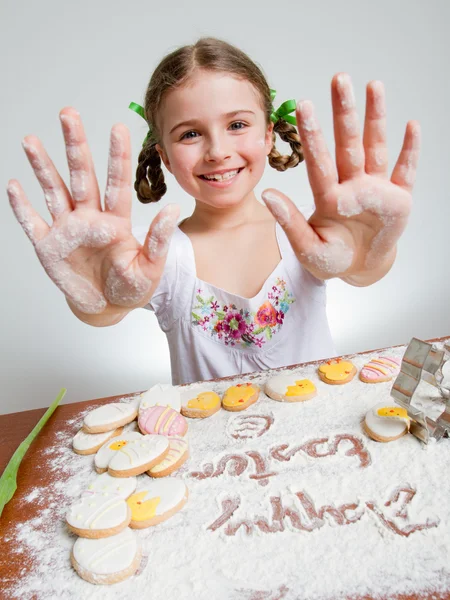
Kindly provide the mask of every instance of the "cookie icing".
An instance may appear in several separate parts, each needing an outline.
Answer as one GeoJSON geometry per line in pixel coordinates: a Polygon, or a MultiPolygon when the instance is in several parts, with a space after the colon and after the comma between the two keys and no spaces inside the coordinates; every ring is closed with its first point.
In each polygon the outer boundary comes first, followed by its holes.
{"type": "Polygon", "coordinates": [[[182,438],[178,437],[169,438],[169,451],[163,461],[155,466],[150,470],[150,474],[156,474],[169,468],[180,460],[181,456],[185,454],[188,449],[188,444],[186,440],[182,438]]]}
{"type": "Polygon", "coordinates": [[[238,384],[227,389],[223,398],[223,405],[233,407],[247,402],[251,396],[253,396],[257,391],[250,382],[245,384],[238,384]]]}
{"type": "Polygon", "coordinates": [[[73,547],[73,554],[75,559],[80,566],[94,574],[101,575],[111,575],[126,569],[131,566],[139,550],[140,546],[138,537],[129,527],[115,535],[105,538],[98,539],[78,538],[73,547]]]}
{"type": "Polygon", "coordinates": [[[409,429],[409,418],[405,410],[393,404],[389,406],[384,403],[379,403],[367,412],[365,419],[366,426],[377,435],[384,437],[393,437],[401,435],[406,429],[409,429]],[[395,411],[394,413],[390,413],[391,410],[395,411]]]}
{"type": "Polygon", "coordinates": [[[72,443],[74,449],[80,451],[87,451],[100,445],[107,441],[114,435],[114,431],[109,431],[100,433],[96,433],[92,434],[84,432],[81,428],[74,437],[72,443]]]}
{"type": "Polygon", "coordinates": [[[187,430],[187,423],[184,417],[172,408],[161,406],[154,406],[143,411],[139,416],[138,422],[140,430],[148,434],[157,434],[167,436],[183,436],[187,430]]]}
{"type": "Polygon", "coordinates": [[[187,489],[186,485],[182,480],[174,478],[166,478],[152,480],[148,483],[144,484],[141,489],[127,500],[128,505],[132,512],[132,521],[145,521],[156,516],[160,516],[174,508],[187,498],[187,489]]]}
{"type": "Polygon", "coordinates": [[[117,451],[113,455],[109,463],[109,469],[117,471],[121,471],[139,467],[156,459],[164,453],[168,449],[169,445],[167,437],[159,435],[142,436],[143,439],[135,439],[130,441],[117,451]]]}
{"type": "Polygon", "coordinates": [[[334,381],[341,381],[347,379],[354,369],[354,365],[350,362],[339,359],[334,359],[320,365],[319,370],[327,379],[334,381]]]}
{"type": "Polygon", "coordinates": [[[277,394],[287,396],[300,396],[313,393],[316,389],[313,383],[307,379],[301,379],[299,376],[282,374],[268,380],[267,387],[277,394]]]}
{"type": "Polygon", "coordinates": [[[156,384],[147,391],[142,394],[139,407],[139,414],[149,408],[155,406],[166,406],[180,412],[181,408],[181,395],[179,389],[169,384],[156,384]]]}
{"type": "Polygon", "coordinates": [[[127,520],[128,511],[126,501],[115,494],[101,493],[96,493],[89,496],[85,495],[70,508],[66,516],[66,520],[70,525],[79,529],[100,530],[116,527],[123,523],[127,520]]]}
{"type": "Polygon", "coordinates": [[[395,357],[378,356],[365,365],[361,370],[361,374],[364,378],[376,381],[388,377],[392,378],[399,371],[401,360],[395,357]]]}
{"type": "Polygon", "coordinates": [[[137,484],[137,478],[135,477],[120,478],[112,477],[109,473],[105,472],[97,476],[88,486],[87,490],[82,494],[88,496],[97,493],[101,493],[114,494],[123,499],[127,498],[135,491],[137,484]]]}
{"type": "Polygon", "coordinates": [[[108,440],[96,453],[94,461],[95,467],[99,469],[107,469],[110,461],[117,452],[128,443],[134,440],[142,440],[144,437],[140,432],[130,432],[116,437],[112,440],[108,440]]]}
{"type": "Polygon", "coordinates": [[[134,404],[122,403],[111,403],[99,407],[88,413],[84,419],[84,424],[87,427],[94,427],[111,424],[120,421],[123,419],[129,419],[128,423],[133,420],[136,414],[136,408],[134,404]]]}
{"type": "Polygon", "coordinates": [[[183,404],[186,408],[191,409],[207,410],[211,410],[215,408],[219,405],[221,401],[219,396],[214,392],[209,391],[205,392],[201,392],[196,397],[192,397],[183,404]]]}

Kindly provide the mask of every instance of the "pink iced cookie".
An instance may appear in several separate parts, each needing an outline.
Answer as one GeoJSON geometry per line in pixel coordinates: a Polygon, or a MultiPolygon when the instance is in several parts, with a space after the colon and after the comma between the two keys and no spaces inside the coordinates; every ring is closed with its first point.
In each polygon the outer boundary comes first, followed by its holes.
{"type": "Polygon", "coordinates": [[[187,431],[188,427],[186,419],[178,412],[170,407],[162,406],[154,406],[145,410],[139,415],[138,424],[141,431],[147,434],[156,434],[168,436],[184,436],[187,431]]]}
{"type": "Polygon", "coordinates": [[[395,357],[379,356],[372,359],[369,363],[364,366],[359,375],[361,381],[368,383],[377,383],[389,381],[399,372],[401,360],[395,357]]]}

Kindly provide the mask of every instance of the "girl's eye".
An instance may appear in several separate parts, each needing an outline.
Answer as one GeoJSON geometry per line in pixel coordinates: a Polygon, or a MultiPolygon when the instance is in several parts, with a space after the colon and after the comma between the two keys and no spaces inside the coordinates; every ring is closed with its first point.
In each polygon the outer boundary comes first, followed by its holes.
{"type": "MultiPolygon", "coordinates": [[[[182,140],[189,139],[194,139],[200,134],[192,130],[186,132],[182,135],[180,139],[182,140]]],[[[235,131],[240,130],[246,127],[247,127],[246,123],[237,121],[239,122],[234,122],[230,124],[230,128],[235,131]]]]}
{"type": "Polygon", "coordinates": [[[181,140],[186,139],[195,139],[189,134],[193,134],[196,135],[196,132],[192,131],[188,131],[182,135],[181,140]]]}
{"type": "Polygon", "coordinates": [[[247,126],[246,125],[244,122],[235,122],[231,124],[230,127],[234,126],[232,125],[238,125],[243,127],[238,127],[235,129],[241,129],[247,126]]]}

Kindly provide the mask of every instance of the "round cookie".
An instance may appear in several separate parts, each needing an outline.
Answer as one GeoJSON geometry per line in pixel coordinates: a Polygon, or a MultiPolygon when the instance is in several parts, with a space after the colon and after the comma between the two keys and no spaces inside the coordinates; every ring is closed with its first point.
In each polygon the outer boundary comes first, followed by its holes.
{"type": "Polygon", "coordinates": [[[386,405],[386,403],[379,403],[373,407],[368,411],[362,424],[364,432],[371,438],[376,441],[383,442],[389,442],[397,439],[409,432],[410,420],[406,410],[394,404],[390,405],[386,405]]]}
{"type": "Polygon", "coordinates": [[[264,390],[267,396],[275,400],[285,402],[299,402],[309,400],[317,395],[317,390],[313,383],[307,379],[301,379],[298,375],[288,374],[281,374],[271,378],[266,382],[264,390]]]}
{"type": "Polygon", "coordinates": [[[125,580],[138,570],[141,559],[141,549],[138,537],[131,529],[127,528],[120,533],[108,538],[96,539],[78,538],[73,547],[71,555],[71,564],[82,579],[94,584],[112,584],[125,580]]]}
{"type": "Polygon", "coordinates": [[[169,407],[161,406],[155,406],[146,409],[139,415],[138,422],[138,426],[143,433],[150,434],[155,434],[173,437],[178,436],[184,436],[188,428],[187,420],[175,410],[169,407]]]}
{"type": "Polygon", "coordinates": [[[354,365],[349,361],[338,359],[334,359],[327,361],[319,366],[318,373],[321,380],[328,384],[337,385],[345,384],[351,381],[354,377],[357,371],[354,365]]]}
{"type": "Polygon", "coordinates": [[[182,403],[181,410],[181,414],[189,418],[206,418],[211,416],[220,410],[221,406],[221,401],[219,395],[212,391],[207,391],[203,392],[199,392],[196,396],[194,392],[185,393],[182,403]]]}
{"type": "Polygon", "coordinates": [[[396,376],[400,370],[401,360],[395,357],[379,356],[372,359],[362,369],[359,374],[360,380],[366,383],[377,383],[386,382],[392,380],[394,376],[396,376]]]}
{"type": "Polygon", "coordinates": [[[149,475],[156,478],[165,477],[181,467],[186,462],[189,457],[189,451],[188,442],[184,439],[180,437],[169,438],[169,451],[161,463],[157,464],[148,471],[149,475]]]}
{"type": "Polygon", "coordinates": [[[139,414],[149,408],[155,406],[167,406],[179,412],[181,409],[181,394],[178,388],[169,384],[156,384],[141,395],[139,407],[139,414]]]}
{"type": "Polygon", "coordinates": [[[117,451],[118,451],[129,442],[137,439],[139,440],[143,438],[142,434],[138,432],[128,432],[118,436],[120,438],[118,439],[106,442],[97,452],[94,459],[94,466],[97,473],[102,473],[107,472],[110,461],[117,451]]]}
{"type": "Polygon", "coordinates": [[[104,405],[97,408],[88,413],[84,419],[83,424],[83,430],[87,433],[99,433],[113,430],[134,420],[137,415],[137,410],[136,403],[113,403],[104,405]]]}
{"type": "Polygon", "coordinates": [[[222,400],[222,405],[225,410],[235,412],[244,410],[256,402],[259,396],[260,389],[257,385],[247,382],[249,383],[238,384],[227,389],[222,400]]]}
{"type": "Polygon", "coordinates": [[[102,493],[115,494],[121,498],[124,499],[128,498],[135,490],[137,485],[137,477],[120,478],[112,477],[109,473],[105,472],[96,477],[88,486],[87,490],[81,495],[91,495],[95,493],[102,493]]]}
{"type": "Polygon", "coordinates": [[[130,527],[140,529],[156,525],[168,519],[184,507],[187,501],[188,495],[188,491],[186,485],[183,480],[173,478],[151,480],[139,491],[128,498],[127,502],[131,510],[132,516],[130,527]]]}
{"type": "Polygon", "coordinates": [[[88,455],[93,454],[107,441],[113,437],[121,434],[124,427],[120,427],[115,430],[93,434],[87,433],[82,429],[79,430],[72,440],[72,446],[75,453],[82,455],[88,455]]]}
{"type": "Polygon", "coordinates": [[[83,495],[80,500],[73,504],[66,515],[66,522],[69,530],[81,537],[94,539],[108,537],[115,535],[127,527],[131,520],[131,511],[125,500],[116,494],[106,493],[94,493],[90,495],[83,495]]]}

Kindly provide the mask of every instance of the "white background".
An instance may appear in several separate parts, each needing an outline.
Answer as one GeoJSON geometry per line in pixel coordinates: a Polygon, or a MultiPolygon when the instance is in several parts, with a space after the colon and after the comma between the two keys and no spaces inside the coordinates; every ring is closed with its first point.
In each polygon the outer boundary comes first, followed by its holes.
{"type": "MultiPolygon", "coordinates": [[[[387,89],[388,137],[391,170],[400,149],[407,120],[418,119],[422,125],[423,145],[410,223],[400,242],[398,260],[389,275],[376,285],[359,290],[334,280],[329,286],[329,319],[339,353],[348,353],[408,342],[412,335],[424,339],[450,335],[450,279],[448,270],[450,213],[448,183],[450,163],[449,0],[410,0],[283,2],[240,1],[214,2],[87,0],[2,1],[0,10],[1,112],[1,181],[18,178],[35,208],[48,218],[43,195],[20,144],[25,135],[38,135],[67,182],[68,172],[58,114],[62,107],[72,105],[81,113],[102,190],[106,180],[109,134],[112,124],[123,121],[131,130],[135,161],[146,132],[145,121],[127,108],[130,101],[141,103],[153,69],[165,54],[204,35],[218,36],[240,47],[262,66],[270,86],[277,90],[276,106],[288,98],[313,100],[332,153],[334,149],[330,92],[332,74],[345,70],[352,76],[361,121],[364,114],[365,86],[370,79],[382,79],[387,89]]],[[[14,218],[5,194],[1,209],[1,383],[0,412],[7,413],[48,405],[62,386],[67,387],[66,403],[143,390],[155,383],[171,381],[167,342],[152,313],[140,309],[112,328],[94,328],[77,321],[66,305],[62,294],[45,275],[31,245],[14,218]]],[[[310,206],[312,199],[304,164],[283,174],[268,167],[256,192],[268,187],[278,187],[302,207],[310,206]]],[[[168,192],[158,206],[145,206],[134,200],[133,224],[149,224],[156,212],[169,201],[182,204],[182,218],[192,212],[193,202],[168,174],[168,192]]]]}

